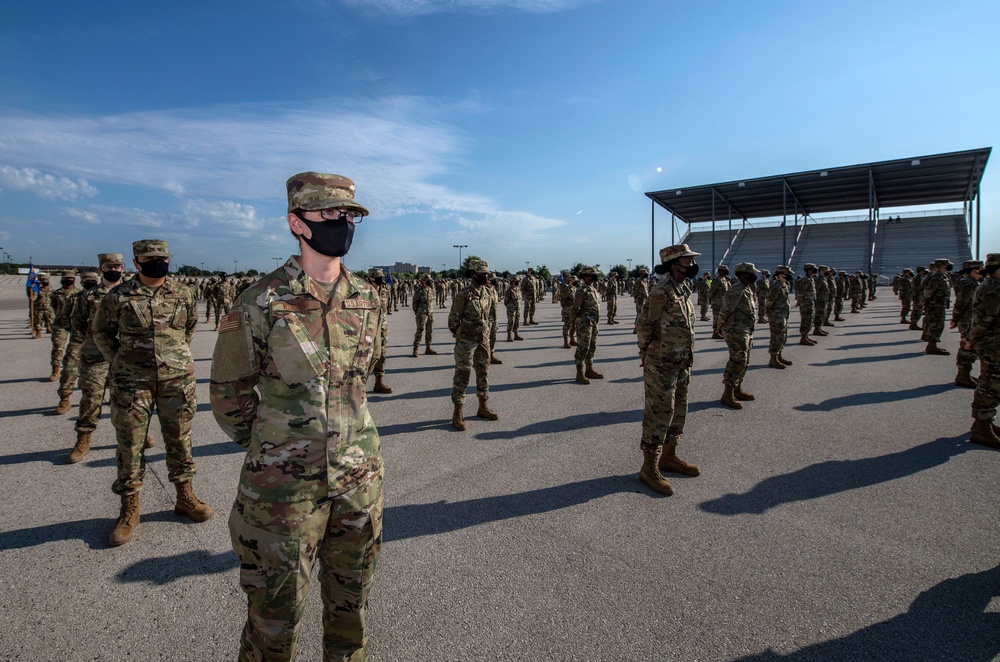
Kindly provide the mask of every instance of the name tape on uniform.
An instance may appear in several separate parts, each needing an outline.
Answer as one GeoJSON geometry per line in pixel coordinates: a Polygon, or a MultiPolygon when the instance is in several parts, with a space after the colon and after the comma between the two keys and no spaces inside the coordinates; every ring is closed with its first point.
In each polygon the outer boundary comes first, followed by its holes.
{"type": "Polygon", "coordinates": [[[344,301],[344,309],[375,309],[380,307],[380,302],[376,300],[367,300],[356,298],[352,299],[348,299],[344,301]]]}

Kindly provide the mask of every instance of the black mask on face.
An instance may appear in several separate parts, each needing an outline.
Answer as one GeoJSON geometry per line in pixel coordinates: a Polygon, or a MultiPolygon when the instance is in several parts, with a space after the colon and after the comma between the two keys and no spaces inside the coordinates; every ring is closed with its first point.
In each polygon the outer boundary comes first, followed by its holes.
{"type": "Polygon", "coordinates": [[[949,272],[953,270],[953,265],[949,264],[947,265],[945,265],[945,270],[949,272]]]}
{"type": "Polygon", "coordinates": [[[307,245],[320,254],[330,257],[341,257],[349,252],[353,239],[354,224],[345,220],[310,221],[304,218],[299,211],[294,214],[311,230],[311,237],[307,240],[304,235],[300,235],[307,245]]]}
{"type": "Polygon", "coordinates": [[[687,278],[691,279],[695,278],[698,274],[699,270],[699,266],[696,262],[692,262],[692,264],[684,268],[684,273],[687,278]]]}
{"type": "Polygon", "coordinates": [[[475,274],[473,277],[473,281],[478,285],[485,285],[488,281],[488,276],[485,274],[475,274]]]}
{"type": "Polygon", "coordinates": [[[63,288],[70,288],[74,286],[75,284],[75,279],[73,280],[69,279],[65,279],[61,281],[61,284],[63,288]]]}
{"type": "Polygon", "coordinates": [[[169,272],[169,266],[165,259],[157,258],[146,262],[138,262],[138,266],[140,273],[148,278],[157,279],[165,277],[169,272]]]}
{"type": "Polygon", "coordinates": [[[92,289],[97,286],[97,281],[93,281],[87,280],[88,281],[83,281],[82,284],[85,290],[89,290],[92,289]]]}
{"type": "Polygon", "coordinates": [[[377,286],[381,287],[384,281],[382,277],[376,277],[372,279],[374,284],[377,286]]]}
{"type": "Polygon", "coordinates": [[[117,282],[122,278],[122,272],[111,270],[113,271],[102,271],[102,274],[105,280],[112,283],[117,282]]]}
{"type": "Polygon", "coordinates": [[[756,274],[750,273],[752,274],[745,274],[744,277],[746,280],[748,284],[753,284],[757,281],[758,277],[757,274],[756,274]]]}

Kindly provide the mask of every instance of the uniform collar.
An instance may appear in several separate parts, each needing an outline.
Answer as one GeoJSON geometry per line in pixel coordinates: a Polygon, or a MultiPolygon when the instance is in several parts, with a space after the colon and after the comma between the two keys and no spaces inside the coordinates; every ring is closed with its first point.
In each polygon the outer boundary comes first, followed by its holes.
{"type": "MultiPolygon", "coordinates": [[[[317,281],[304,272],[297,256],[293,255],[289,257],[283,267],[292,294],[299,296],[308,295],[326,303],[329,299],[324,289],[319,285],[317,281]]],[[[341,273],[336,282],[333,294],[333,298],[348,299],[354,297],[362,291],[363,287],[360,281],[342,261],[341,264],[341,273]]]]}

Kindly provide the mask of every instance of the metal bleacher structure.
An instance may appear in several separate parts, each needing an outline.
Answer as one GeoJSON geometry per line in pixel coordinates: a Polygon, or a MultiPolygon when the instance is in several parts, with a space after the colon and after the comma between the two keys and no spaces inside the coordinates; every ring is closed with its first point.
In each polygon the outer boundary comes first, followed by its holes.
{"type": "Polygon", "coordinates": [[[651,200],[655,242],[656,207],[671,213],[671,243],[686,243],[703,256],[698,260],[705,267],[752,262],[760,269],[773,270],[776,265],[788,264],[798,273],[806,262],[826,265],[845,271],[891,275],[908,266],[912,268],[944,256],[958,264],[979,254],[980,184],[992,148],[956,152],[646,193],[651,200]],[[676,220],[687,224],[687,230],[676,237],[676,220]],[[962,207],[940,208],[960,202],[962,207]]]}

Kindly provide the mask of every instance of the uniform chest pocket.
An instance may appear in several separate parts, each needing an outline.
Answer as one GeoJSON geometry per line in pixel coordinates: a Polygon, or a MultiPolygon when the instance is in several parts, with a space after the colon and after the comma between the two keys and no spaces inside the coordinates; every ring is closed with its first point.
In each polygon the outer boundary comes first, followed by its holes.
{"type": "Polygon", "coordinates": [[[129,328],[141,328],[146,329],[151,326],[151,312],[147,306],[146,301],[126,300],[120,308],[120,325],[129,328]]]}
{"type": "Polygon", "coordinates": [[[310,337],[305,326],[294,314],[280,315],[272,327],[268,341],[271,357],[283,381],[288,385],[305,383],[325,373],[326,367],[322,350],[310,337]]]}
{"type": "Polygon", "coordinates": [[[175,329],[183,329],[186,327],[188,319],[188,309],[184,302],[179,300],[175,300],[168,305],[172,305],[172,311],[168,316],[170,326],[175,329]]]}

